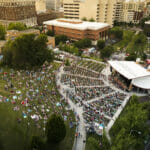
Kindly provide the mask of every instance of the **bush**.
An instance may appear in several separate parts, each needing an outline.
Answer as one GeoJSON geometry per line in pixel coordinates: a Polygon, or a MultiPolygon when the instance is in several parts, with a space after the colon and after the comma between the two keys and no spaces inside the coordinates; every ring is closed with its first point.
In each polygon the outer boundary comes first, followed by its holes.
{"type": "Polygon", "coordinates": [[[98,40],[97,45],[97,46],[99,49],[103,49],[105,46],[105,41],[103,40],[98,40]]]}
{"type": "Polygon", "coordinates": [[[7,29],[10,30],[16,30],[20,31],[25,30],[27,29],[26,25],[20,22],[16,22],[18,23],[10,23],[7,29]]]}
{"type": "Polygon", "coordinates": [[[91,40],[87,38],[80,40],[74,43],[74,45],[78,48],[82,48],[80,49],[90,47],[92,44],[91,40]]]}
{"type": "Polygon", "coordinates": [[[31,150],[35,149],[40,150],[44,150],[44,143],[41,138],[42,137],[37,136],[33,136],[32,138],[31,145],[31,150]]]}
{"type": "Polygon", "coordinates": [[[101,57],[104,58],[109,58],[112,54],[114,52],[114,48],[112,46],[109,46],[105,47],[105,48],[101,50],[101,57]]]}
{"type": "Polygon", "coordinates": [[[63,35],[56,35],[55,38],[55,44],[58,45],[59,45],[60,42],[64,43],[68,40],[67,36],[63,35]]]}
{"type": "Polygon", "coordinates": [[[47,142],[50,143],[58,143],[64,139],[66,135],[66,128],[64,122],[64,121],[61,116],[59,116],[55,114],[53,114],[49,119],[47,123],[46,128],[47,142]]]}

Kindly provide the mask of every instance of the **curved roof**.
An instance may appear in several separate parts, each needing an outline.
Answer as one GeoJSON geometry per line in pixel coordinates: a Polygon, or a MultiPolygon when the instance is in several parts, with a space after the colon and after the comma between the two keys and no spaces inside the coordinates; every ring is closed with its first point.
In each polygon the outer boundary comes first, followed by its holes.
{"type": "Polygon", "coordinates": [[[146,77],[137,78],[132,80],[132,84],[137,87],[144,89],[146,89],[150,90],[150,76],[146,76],[146,77]]]}
{"type": "Polygon", "coordinates": [[[137,64],[133,61],[108,61],[108,62],[112,67],[113,68],[122,75],[129,80],[142,77],[149,76],[150,76],[150,72],[148,71],[143,67],[141,65],[137,64]]]}

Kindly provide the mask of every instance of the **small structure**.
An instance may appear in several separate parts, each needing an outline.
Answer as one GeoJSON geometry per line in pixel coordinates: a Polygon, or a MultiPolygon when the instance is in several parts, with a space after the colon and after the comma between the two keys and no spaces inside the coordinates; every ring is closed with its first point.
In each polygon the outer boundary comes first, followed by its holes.
{"type": "Polygon", "coordinates": [[[137,90],[138,91],[145,91],[145,92],[150,94],[150,72],[140,65],[135,62],[131,61],[108,61],[108,63],[109,63],[111,67],[111,71],[113,72],[117,72],[119,74],[127,80],[129,84],[129,88],[128,86],[129,92],[134,86],[137,90]]]}

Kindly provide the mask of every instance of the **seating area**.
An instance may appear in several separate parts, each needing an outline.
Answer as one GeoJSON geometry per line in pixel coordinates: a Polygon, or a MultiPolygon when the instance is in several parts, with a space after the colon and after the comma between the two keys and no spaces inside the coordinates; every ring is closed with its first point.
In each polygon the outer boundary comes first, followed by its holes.
{"type": "Polygon", "coordinates": [[[76,86],[97,86],[104,85],[104,82],[102,80],[98,79],[94,79],[87,77],[83,77],[75,75],[63,74],[62,73],[61,79],[61,83],[66,84],[64,85],[68,85],[72,88],[76,86]]]}
{"type": "Polygon", "coordinates": [[[91,61],[82,60],[78,62],[78,66],[85,68],[86,68],[93,71],[100,72],[104,69],[105,65],[101,63],[98,63],[91,61]]]}
{"type": "Polygon", "coordinates": [[[76,74],[82,76],[86,76],[95,78],[99,78],[100,74],[87,69],[76,66],[66,66],[65,68],[64,66],[64,71],[67,73],[72,74],[76,74]]]}
{"type": "Polygon", "coordinates": [[[104,124],[104,126],[106,126],[109,120],[110,119],[112,118],[118,109],[121,105],[126,96],[126,95],[122,93],[117,92],[113,94],[111,94],[103,98],[100,98],[100,99],[90,103],[86,104],[84,104],[84,117],[86,121],[86,123],[91,123],[89,122],[94,121],[100,124],[104,124]]]}

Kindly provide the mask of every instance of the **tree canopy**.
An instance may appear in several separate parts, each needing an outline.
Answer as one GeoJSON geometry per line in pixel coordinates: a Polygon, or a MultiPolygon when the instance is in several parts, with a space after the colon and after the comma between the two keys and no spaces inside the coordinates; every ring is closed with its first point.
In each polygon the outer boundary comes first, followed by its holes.
{"type": "Polygon", "coordinates": [[[110,37],[115,38],[121,40],[123,37],[123,30],[119,27],[116,26],[114,27],[113,28],[109,30],[109,33],[110,37]]]}
{"type": "Polygon", "coordinates": [[[131,41],[127,47],[127,51],[128,53],[136,56],[136,58],[139,57],[139,58],[143,58],[146,48],[147,43],[147,39],[145,35],[143,33],[139,33],[139,34],[133,36],[132,40],[131,41]]]}
{"type": "Polygon", "coordinates": [[[97,46],[99,49],[103,49],[105,46],[105,41],[103,40],[98,40],[97,45],[97,46]]]}
{"type": "Polygon", "coordinates": [[[20,22],[16,22],[18,23],[11,23],[9,24],[7,29],[10,30],[16,30],[20,31],[25,30],[27,29],[26,25],[20,22]]]}
{"type": "Polygon", "coordinates": [[[106,47],[100,51],[102,59],[103,58],[109,58],[112,54],[114,52],[114,48],[112,46],[108,46],[106,47]]]}
{"type": "Polygon", "coordinates": [[[46,131],[47,139],[48,143],[58,143],[64,139],[66,135],[66,127],[64,123],[64,121],[61,116],[54,114],[49,118],[49,119],[46,126],[46,131]]]}
{"type": "Polygon", "coordinates": [[[6,29],[5,28],[1,23],[0,25],[0,40],[5,40],[6,29]]]}
{"type": "Polygon", "coordinates": [[[60,42],[64,43],[68,40],[67,36],[63,35],[56,35],[55,38],[55,44],[58,45],[59,45],[60,42]]]}
{"type": "Polygon", "coordinates": [[[85,39],[82,39],[78,41],[77,41],[73,44],[78,48],[82,48],[80,49],[90,47],[92,44],[91,40],[87,38],[83,38],[85,39]]]}
{"type": "Polygon", "coordinates": [[[41,34],[38,36],[37,37],[33,34],[26,34],[19,37],[18,37],[13,41],[8,41],[2,50],[3,58],[3,63],[7,65],[10,65],[16,67],[29,67],[41,65],[46,61],[51,61],[53,60],[53,56],[51,52],[51,51],[48,50],[47,45],[47,36],[43,34],[41,34]]]}

